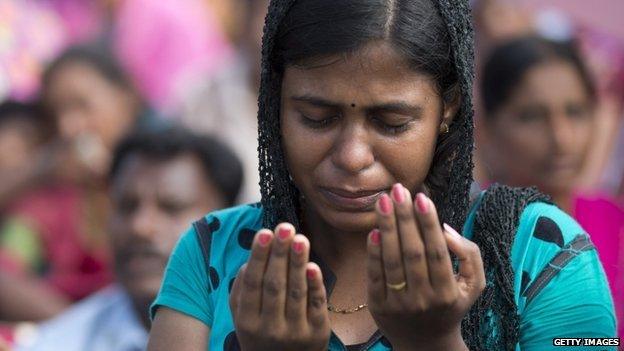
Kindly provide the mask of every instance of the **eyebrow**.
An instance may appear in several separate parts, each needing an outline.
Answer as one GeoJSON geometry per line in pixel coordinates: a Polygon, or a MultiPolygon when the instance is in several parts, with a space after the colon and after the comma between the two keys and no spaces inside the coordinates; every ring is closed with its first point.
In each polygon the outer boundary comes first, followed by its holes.
{"type": "MultiPolygon", "coordinates": [[[[413,105],[400,101],[391,101],[383,104],[373,105],[365,107],[366,110],[377,112],[399,113],[400,114],[421,115],[423,111],[423,107],[418,105],[413,105]]],[[[291,96],[292,100],[298,101],[310,104],[315,106],[329,108],[342,108],[346,105],[311,95],[302,95],[300,96],[291,96]]]]}

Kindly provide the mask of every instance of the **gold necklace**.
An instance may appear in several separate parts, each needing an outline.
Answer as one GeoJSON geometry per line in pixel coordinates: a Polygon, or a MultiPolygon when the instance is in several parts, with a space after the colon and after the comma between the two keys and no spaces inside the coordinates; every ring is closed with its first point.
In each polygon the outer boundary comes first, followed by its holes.
{"type": "Polygon", "coordinates": [[[344,309],[338,308],[334,306],[330,303],[328,301],[328,305],[327,307],[328,311],[335,313],[345,314],[349,314],[357,312],[363,309],[368,307],[368,304],[366,303],[359,305],[353,308],[348,308],[344,309]]]}

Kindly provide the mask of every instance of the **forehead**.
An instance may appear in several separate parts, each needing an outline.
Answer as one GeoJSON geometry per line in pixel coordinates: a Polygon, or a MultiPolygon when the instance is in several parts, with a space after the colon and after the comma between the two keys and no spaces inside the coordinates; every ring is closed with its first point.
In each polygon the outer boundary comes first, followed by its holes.
{"type": "Polygon", "coordinates": [[[302,65],[294,65],[286,67],[282,86],[284,95],[310,94],[330,96],[338,100],[346,99],[359,100],[363,102],[401,98],[410,99],[424,99],[437,94],[434,80],[429,76],[412,68],[407,60],[386,41],[377,41],[367,44],[353,53],[333,55],[309,61],[302,65]]]}
{"type": "Polygon", "coordinates": [[[189,195],[195,192],[203,191],[208,187],[209,179],[205,173],[199,160],[196,156],[189,154],[181,154],[168,159],[155,159],[136,153],[127,156],[122,162],[119,170],[113,181],[113,192],[117,194],[131,192],[156,192],[164,194],[189,195]]]}
{"type": "Polygon", "coordinates": [[[536,65],[528,70],[521,81],[516,92],[515,96],[517,100],[527,100],[532,101],[537,100],[541,101],[556,100],[565,100],[570,98],[581,99],[589,97],[578,70],[571,64],[560,60],[553,60],[536,65]]]}

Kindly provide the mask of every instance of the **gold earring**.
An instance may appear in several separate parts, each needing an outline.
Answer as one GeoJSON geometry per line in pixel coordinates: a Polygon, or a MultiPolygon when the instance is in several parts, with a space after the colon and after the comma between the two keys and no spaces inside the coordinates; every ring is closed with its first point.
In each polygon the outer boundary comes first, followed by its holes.
{"type": "Polygon", "coordinates": [[[440,132],[441,134],[445,134],[449,132],[449,125],[445,122],[443,122],[440,127],[440,132]]]}

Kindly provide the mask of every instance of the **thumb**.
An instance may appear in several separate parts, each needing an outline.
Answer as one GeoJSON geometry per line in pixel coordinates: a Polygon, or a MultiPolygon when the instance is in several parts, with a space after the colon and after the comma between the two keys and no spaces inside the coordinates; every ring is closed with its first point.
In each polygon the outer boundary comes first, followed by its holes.
{"type": "Polygon", "coordinates": [[[478,246],[473,242],[465,238],[449,225],[445,223],[443,226],[446,240],[448,248],[457,256],[459,263],[459,281],[464,283],[471,287],[477,287],[481,291],[485,286],[485,275],[480,250],[478,246]]]}

